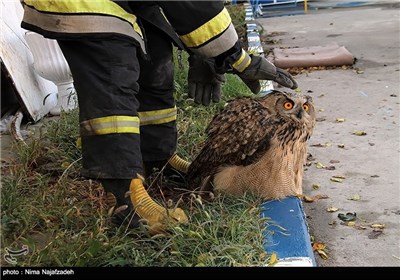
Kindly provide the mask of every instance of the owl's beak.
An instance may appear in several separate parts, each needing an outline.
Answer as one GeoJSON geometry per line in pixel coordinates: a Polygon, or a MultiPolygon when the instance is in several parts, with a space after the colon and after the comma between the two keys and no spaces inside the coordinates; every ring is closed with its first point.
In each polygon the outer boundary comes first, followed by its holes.
{"type": "Polygon", "coordinates": [[[296,116],[298,119],[301,119],[303,115],[303,110],[304,109],[300,108],[297,113],[296,116]]]}

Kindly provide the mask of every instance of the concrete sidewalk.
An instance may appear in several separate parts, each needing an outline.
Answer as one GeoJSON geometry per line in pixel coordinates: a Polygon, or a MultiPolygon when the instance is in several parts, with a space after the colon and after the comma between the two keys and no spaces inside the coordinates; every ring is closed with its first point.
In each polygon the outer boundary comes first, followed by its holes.
{"type": "Polygon", "coordinates": [[[357,59],[353,69],[314,70],[296,76],[302,92],[312,95],[317,108],[319,120],[310,142],[310,152],[316,161],[306,171],[304,181],[304,191],[306,195],[326,194],[330,198],[304,204],[311,235],[319,242],[326,244],[327,261],[316,255],[317,266],[400,266],[400,182],[399,178],[400,164],[399,102],[400,90],[400,13],[398,0],[384,5],[365,6],[354,8],[309,10],[308,14],[292,16],[256,19],[265,28],[262,37],[264,50],[276,47],[304,47],[329,44],[335,42],[346,47],[357,59]],[[338,218],[338,214],[343,214],[356,212],[355,224],[346,225],[338,218]],[[345,176],[340,184],[331,180],[334,175],[345,176]],[[316,168],[318,162],[326,166],[333,166],[334,170],[316,168]],[[372,228],[372,224],[384,224],[384,228],[380,230],[372,228]],[[359,136],[353,134],[357,130],[364,131],[367,135],[359,136]],[[328,207],[338,207],[338,212],[327,212],[328,207]],[[345,122],[337,122],[338,117],[345,122]],[[313,185],[320,186],[317,191],[313,185]]]}

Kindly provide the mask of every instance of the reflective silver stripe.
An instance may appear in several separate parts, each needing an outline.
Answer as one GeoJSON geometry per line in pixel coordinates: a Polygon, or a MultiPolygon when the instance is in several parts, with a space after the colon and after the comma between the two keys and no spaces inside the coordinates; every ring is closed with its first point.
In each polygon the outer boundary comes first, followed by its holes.
{"type": "Polygon", "coordinates": [[[82,136],[103,135],[107,134],[124,133],[134,133],[139,134],[139,118],[130,116],[110,116],[106,117],[98,118],[80,122],[80,131],[82,136]]]}
{"type": "Polygon", "coordinates": [[[234,24],[230,24],[228,28],[222,33],[222,35],[206,44],[198,48],[190,48],[194,53],[208,57],[214,57],[219,55],[233,47],[236,42],[237,42],[238,38],[236,31],[233,25],[234,24]]]}
{"type": "Polygon", "coordinates": [[[24,6],[25,11],[23,21],[27,23],[38,27],[46,31],[61,33],[119,33],[133,38],[139,43],[144,53],[145,51],[145,47],[143,39],[140,36],[134,29],[131,24],[117,17],[100,15],[66,15],[42,13],[28,6],[24,6]]]}
{"type": "Polygon", "coordinates": [[[177,117],[177,111],[176,107],[172,108],[159,110],[140,112],[138,112],[139,117],[141,126],[146,125],[152,125],[157,124],[168,123],[172,121],[175,121],[177,117]]]}
{"type": "Polygon", "coordinates": [[[250,58],[249,54],[242,49],[242,52],[240,57],[236,62],[232,64],[232,67],[236,70],[241,73],[242,72],[249,66],[251,62],[251,58],[250,58]]]}

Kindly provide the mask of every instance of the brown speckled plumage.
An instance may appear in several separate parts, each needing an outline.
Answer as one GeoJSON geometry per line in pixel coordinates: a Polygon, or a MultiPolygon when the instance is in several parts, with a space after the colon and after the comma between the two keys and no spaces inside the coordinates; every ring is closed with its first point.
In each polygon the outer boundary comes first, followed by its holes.
{"type": "Polygon", "coordinates": [[[302,185],[303,167],[306,160],[307,150],[307,142],[313,131],[315,123],[315,112],[311,97],[289,92],[274,91],[263,97],[243,97],[230,101],[224,109],[213,118],[206,130],[207,138],[202,149],[189,168],[188,178],[191,185],[195,187],[211,183],[215,190],[240,195],[247,191],[252,192],[263,198],[273,198],[277,199],[302,193],[302,185]],[[288,109],[284,106],[289,106],[287,102],[292,104],[294,108],[288,109]],[[308,105],[308,113],[304,110],[308,105]]]}

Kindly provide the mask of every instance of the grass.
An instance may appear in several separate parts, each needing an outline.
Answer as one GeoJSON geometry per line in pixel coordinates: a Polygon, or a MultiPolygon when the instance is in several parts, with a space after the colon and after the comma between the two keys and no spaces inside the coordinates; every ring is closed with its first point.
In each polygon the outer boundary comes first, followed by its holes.
{"type": "MultiPolygon", "coordinates": [[[[79,146],[78,109],[67,113],[63,112],[57,120],[43,120],[43,124],[26,143],[15,143],[13,147],[18,157],[13,161],[1,165],[1,256],[6,255],[6,249],[19,250],[26,244],[29,249],[28,254],[15,257],[16,263],[1,261],[1,266],[30,266],[34,267],[51,266],[95,267],[100,266],[186,266],[263,266],[268,264],[269,258],[263,246],[266,221],[260,218],[260,200],[249,195],[238,198],[218,194],[212,201],[205,201],[194,192],[174,190],[175,198],[172,202],[185,210],[190,219],[189,225],[171,225],[168,233],[154,236],[149,235],[145,228],[130,230],[112,225],[108,213],[108,209],[102,188],[98,182],[80,177],[81,157],[79,146]]],[[[236,76],[226,75],[227,81],[224,85],[221,101],[206,107],[194,104],[193,100],[187,99],[187,56],[183,52],[181,64],[176,54],[175,93],[178,110],[178,152],[183,158],[190,160],[198,153],[205,138],[204,130],[214,114],[222,108],[227,100],[240,96],[252,94],[236,76]]]]}

